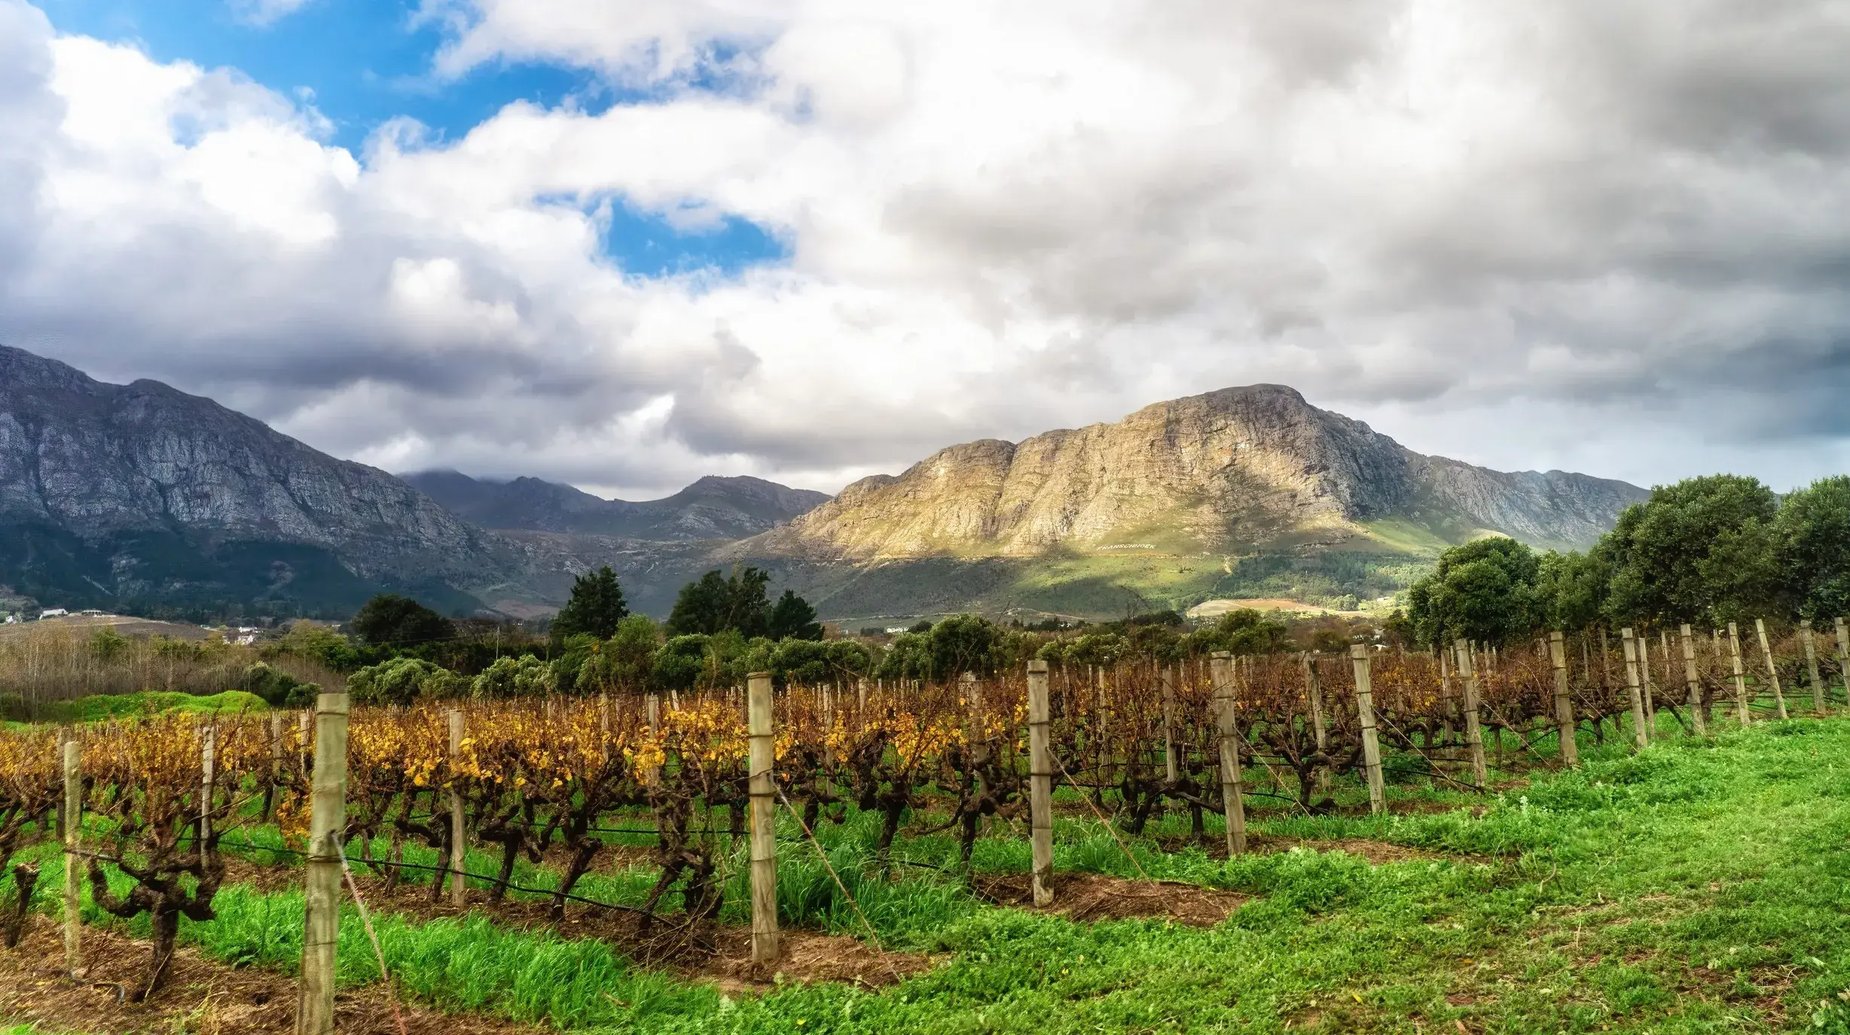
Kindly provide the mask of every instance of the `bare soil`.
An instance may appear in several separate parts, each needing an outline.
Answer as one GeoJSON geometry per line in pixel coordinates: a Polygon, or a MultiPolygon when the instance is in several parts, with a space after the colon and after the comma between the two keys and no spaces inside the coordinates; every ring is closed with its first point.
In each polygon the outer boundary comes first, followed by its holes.
{"type": "MultiPolygon", "coordinates": [[[[1367,838],[1309,839],[1288,838],[1253,834],[1248,837],[1248,850],[1255,853],[1275,853],[1300,848],[1322,851],[1341,851],[1361,858],[1374,865],[1405,862],[1430,862],[1446,860],[1469,862],[1490,861],[1482,857],[1438,852],[1367,838]]],[[[1190,845],[1200,846],[1211,858],[1224,859],[1228,855],[1224,838],[1216,836],[1197,840],[1189,837],[1166,838],[1160,841],[1165,850],[1173,852],[1190,845]]]]}
{"type": "MultiPolygon", "coordinates": [[[[1190,926],[1212,927],[1226,920],[1249,896],[1177,882],[1131,880],[1094,874],[1056,873],[1053,879],[1054,902],[1046,911],[1080,922],[1125,919],[1163,919],[1190,926]]],[[[973,880],[977,895],[996,904],[1033,909],[1031,878],[1026,874],[979,875],[973,880]]]]}
{"type": "MultiPolygon", "coordinates": [[[[126,993],[144,978],[152,946],[113,932],[86,928],[82,944],[86,970],[82,980],[71,980],[62,973],[62,939],[51,921],[36,917],[18,950],[0,950],[0,1016],[17,1023],[34,1023],[47,1031],[80,1031],[97,1035],[191,1032],[201,1035],[267,1035],[293,1032],[298,991],[293,977],[266,970],[238,968],[204,958],[192,949],[180,949],[169,964],[165,983],[146,1004],[129,1002],[126,993]]],[[[345,1035],[538,1035],[550,1029],[521,1026],[476,1016],[445,1014],[393,1003],[385,986],[377,985],[342,993],[337,1000],[337,1029],[345,1035]]]]}

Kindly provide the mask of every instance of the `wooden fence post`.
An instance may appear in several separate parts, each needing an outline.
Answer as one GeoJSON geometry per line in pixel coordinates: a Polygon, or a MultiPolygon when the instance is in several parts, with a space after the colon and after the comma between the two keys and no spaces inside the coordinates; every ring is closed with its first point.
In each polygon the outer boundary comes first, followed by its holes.
{"type": "Polygon", "coordinates": [[[1487,790],[1488,778],[1480,719],[1480,688],[1476,672],[1476,663],[1468,642],[1461,638],[1455,642],[1456,667],[1463,686],[1465,735],[1472,765],[1474,784],[1479,790],[1487,790]]]}
{"type": "Polygon", "coordinates": [[[1835,621],[1837,652],[1840,679],[1845,685],[1848,700],[1850,700],[1850,623],[1843,617],[1838,617],[1835,621]]]}
{"type": "Polygon", "coordinates": [[[81,970],[81,873],[80,862],[82,815],[81,744],[73,732],[64,740],[62,763],[64,802],[62,815],[64,850],[63,919],[63,938],[67,976],[77,977],[81,970]]]}
{"type": "Polygon", "coordinates": [[[268,719],[268,731],[270,743],[270,767],[267,784],[264,790],[260,814],[261,821],[266,823],[273,819],[276,791],[282,777],[284,757],[282,738],[283,718],[281,712],[272,712],[268,719]]]}
{"type": "Polygon", "coordinates": [[[1174,740],[1176,672],[1174,666],[1163,666],[1159,672],[1161,699],[1166,783],[1172,786],[1178,782],[1178,754],[1174,740]]]}
{"type": "Polygon", "coordinates": [[[1696,653],[1694,635],[1690,624],[1683,623],[1680,630],[1682,643],[1682,650],[1688,694],[1688,707],[1691,713],[1694,732],[1699,736],[1706,736],[1707,732],[1706,717],[1703,710],[1701,687],[1696,662],[1696,653]]]}
{"type": "Polygon", "coordinates": [[[450,897],[453,905],[459,908],[466,904],[466,848],[464,824],[464,806],[460,778],[457,771],[457,764],[462,752],[462,742],[464,738],[464,715],[460,709],[448,709],[448,750],[450,785],[449,796],[449,837],[450,897]]]}
{"type": "Polygon", "coordinates": [[[1814,633],[1808,620],[1801,625],[1801,637],[1808,670],[1808,675],[1813,696],[1814,711],[1819,716],[1828,715],[1828,698],[1820,671],[1814,641],[1814,633]]]}
{"type": "Polygon", "coordinates": [[[753,964],[758,965],[773,963],[779,958],[779,934],[776,893],[776,854],[772,675],[766,671],[748,675],[750,846],[752,910],[751,944],[753,964]]]}
{"type": "Polygon", "coordinates": [[[1232,670],[1232,654],[1223,651],[1211,654],[1210,671],[1213,690],[1212,696],[1217,725],[1220,762],[1220,779],[1226,824],[1226,840],[1229,856],[1241,854],[1247,850],[1246,818],[1244,808],[1244,781],[1239,755],[1235,685],[1232,670]]]}
{"type": "Polygon", "coordinates": [[[1049,907],[1053,901],[1053,812],[1051,798],[1054,771],[1051,756],[1048,662],[1036,658],[1027,663],[1030,769],[1030,822],[1032,869],[1031,883],[1034,906],[1041,908],[1049,907]]]}
{"type": "MultiPolygon", "coordinates": [[[[1319,754],[1327,756],[1328,748],[1327,718],[1325,714],[1320,680],[1317,674],[1315,664],[1310,654],[1305,652],[1301,658],[1316,747],[1319,754]]],[[[1323,762],[1316,768],[1318,789],[1327,793],[1330,787],[1330,766],[1323,762]]]]}
{"type": "Polygon", "coordinates": [[[1788,710],[1783,695],[1783,691],[1774,660],[1770,650],[1770,644],[1763,619],[1756,619],[1756,630],[1771,688],[1774,695],[1778,718],[1784,720],[1789,718],[1788,710]]]}
{"type": "Polygon", "coordinates": [[[1558,727],[1561,756],[1564,764],[1570,768],[1578,766],[1577,735],[1577,724],[1574,716],[1565,648],[1564,634],[1557,631],[1548,636],[1548,650],[1554,677],[1554,707],[1558,727]]]}
{"type": "Polygon", "coordinates": [[[305,898],[305,927],[296,1035],[332,1035],[334,1026],[335,965],[339,918],[339,897],[342,875],[342,847],[340,840],[345,823],[349,697],[345,692],[326,692],[319,695],[315,715],[316,728],[305,898]]]}
{"type": "Polygon", "coordinates": [[[1372,698],[1371,660],[1368,647],[1357,643],[1351,647],[1351,658],[1354,669],[1358,712],[1363,750],[1365,776],[1369,792],[1371,812],[1377,814],[1385,811],[1385,791],[1379,743],[1372,698]]]}
{"type": "Polygon", "coordinates": [[[203,853],[212,836],[212,804],[215,785],[216,741],[216,719],[201,728],[201,756],[202,770],[198,825],[198,836],[199,850],[203,853]]]}
{"type": "Polygon", "coordinates": [[[1644,708],[1646,736],[1656,735],[1654,681],[1649,659],[1647,634],[1637,634],[1634,639],[1637,657],[1636,663],[1641,680],[1641,692],[1644,708]]]}
{"type": "Polygon", "coordinates": [[[1746,690],[1743,661],[1740,648],[1737,623],[1730,621],[1726,627],[1731,658],[1732,674],[1739,720],[1745,726],[1753,720],[1746,690]]]}
{"type": "Polygon", "coordinates": [[[1647,746],[1649,738],[1646,723],[1646,712],[1640,682],[1638,640],[1630,626],[1621,630],[1623,645],[1623,652],[1634,727],[1634,741],[1637,748],[1641,749],[1647,746]]]}

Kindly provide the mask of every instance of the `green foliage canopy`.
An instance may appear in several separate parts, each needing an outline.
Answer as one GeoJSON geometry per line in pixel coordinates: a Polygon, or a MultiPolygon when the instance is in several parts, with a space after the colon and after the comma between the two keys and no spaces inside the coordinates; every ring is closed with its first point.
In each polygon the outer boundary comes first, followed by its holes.
{"type": "Polygon", "coordinates": [[[556,640],[579,634],[587,634],[602,640],[614,635],[619,623],[630,613],[617,576],[608,565],[576,577],[570,597],[553,621],[552,631],[556,640]]]}

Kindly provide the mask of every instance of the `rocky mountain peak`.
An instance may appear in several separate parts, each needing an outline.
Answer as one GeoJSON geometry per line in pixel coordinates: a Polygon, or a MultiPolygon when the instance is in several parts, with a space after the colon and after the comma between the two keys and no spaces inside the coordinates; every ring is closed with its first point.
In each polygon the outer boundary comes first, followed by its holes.
{"type": "Polygon", "coordinates": [[[1298,537],[1355,536],[1369,521],[1398,516],[1463,532],[1502,531],[1543,543],[1585,543],[1609,526],[1622,506],[1644,496],[1634,487],[1571,475],[1504,474],[1414,453],[1359,421],[1315,407],[1290,386],[1261,384],[1228,388],[1146,406],[1117,422],[1047,432],[1022,441],[978,440],[941,449],[897,477],[865,479],[787,526],[741,546],[740,552],[871,560],[950,556],[1027,556],[1058,548],[1086,550],[1142,549],[1231,550],[1298,537]]]}

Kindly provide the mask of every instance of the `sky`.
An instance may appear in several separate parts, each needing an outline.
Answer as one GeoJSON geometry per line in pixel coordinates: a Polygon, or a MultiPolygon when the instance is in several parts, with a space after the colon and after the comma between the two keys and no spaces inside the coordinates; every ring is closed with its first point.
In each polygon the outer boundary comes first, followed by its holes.
{"type": "Polygon", "coordinates": [[[1281,4],[1273,0],[946,0],[928,5],[796,0],[0,0],[0,341],[69,362],[106,381],[155,378],[245,411],[325,451],[399,472],[445,467],[485,476],[535,475],[630,499],[664,495],[704,474],[752,474],[829,492],[866,473],[895,472],[948,444],[1112,420],[1152,402],[1236,384],[1282,382],[1415,448],[1502,469],[1571,469],[1650,485],[1723,469],[1756,475],[1782,490],[1850,469],[1850,62],[1847,0],[1572,0],[1530,5],[1421,0],[1281,4]]]}

